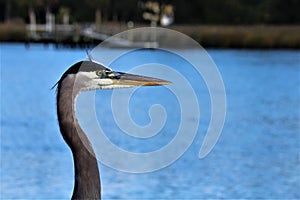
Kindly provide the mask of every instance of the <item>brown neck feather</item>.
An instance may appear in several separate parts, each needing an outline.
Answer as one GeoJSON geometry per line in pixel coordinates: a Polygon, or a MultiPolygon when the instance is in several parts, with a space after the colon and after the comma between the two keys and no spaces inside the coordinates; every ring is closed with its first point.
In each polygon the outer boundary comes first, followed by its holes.
{"type": "Polygon", "coordinates": [[[79,92],[74,88],[74,84],[75,78],[68,75],[58,86],[57,103],[57,111],[59,124],[61,133],[64,139],[72,151],[74,163],[75,171],[75,182],[73,194],[71,199],[101,199],[100,190],[101,190],[100,183],[100,176],[96,158],[92,146],[87,137],[79,125],[77,119],[75,115],[75,99],[79,92]]]}

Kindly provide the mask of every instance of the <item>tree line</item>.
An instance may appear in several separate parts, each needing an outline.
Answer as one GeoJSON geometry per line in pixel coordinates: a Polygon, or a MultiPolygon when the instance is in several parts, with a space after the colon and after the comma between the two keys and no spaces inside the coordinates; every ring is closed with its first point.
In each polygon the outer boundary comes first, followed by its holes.
{"type": "MultiPolygon", "coordinates": [[[[173,5],[174,11],[174,22],[177,24],[263,24],[300,24],[300,0],[210,0],[158,0],[157,2],[161,5],[169,4],[173,5]]],[[[132,21],[140,23],[146,22],[142,17],[144,10],[140,5],[148,0],[82,0],[78,1],[72,0],[0,0],[0,22],[17,20],[29,23],[29,10],[34,11],[38,23],[45,23],[45,13],[48,12],[54,13],[58,21],[62,15],[66,13],[70,16],[70,22],[93,22],[97,13],[101,18],[102,22],[108,21],[121,22],[125,22],[132,21]]]]}

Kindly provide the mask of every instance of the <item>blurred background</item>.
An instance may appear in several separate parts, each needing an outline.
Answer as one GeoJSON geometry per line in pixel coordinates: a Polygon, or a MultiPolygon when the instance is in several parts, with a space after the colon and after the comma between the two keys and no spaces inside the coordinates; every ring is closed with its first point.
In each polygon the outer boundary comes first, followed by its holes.
{"type": "Polygon", "coordinates": [[[234,47],[257,48],[300,48],[299,29],[300,18],[298,10],[300,6],[299,1],[295,0],[282,1],[278,0],[232,0],[228,1],[212,0],[194,0],[187,2],[176,0],[145,1],[137,0],[118,1],[112,0],[85,0],[74,3],[70,0],[0,0],[0,41],[45,42],[80,44],[92,43],[96,44],[109,36],[131,28],[145,26],[168,26],[173,29],[180,31],[190,36],[206,47],[234,47]]]}
{"type": "MultiPolygon", "coordinates": [[[[186,61],[164,51],[149,49],[142,45],[139,50],[124,56],[112,64],[112,68],[121,71],[126,71],[144,63],[163,63],[177,71],[189,81],[198,99],[201,116],[197,136],[185,154],[173,164],[159,171],[143,174],[130,174],[117,171],[100,163],[103,199],[203,199],[207,198],[246,199],[300,199],[300,140],[299,136],[300,60],[300,0],[190,0],[148,1],[128,0],[124,1],[108,0],[85,0],[81,1],[61,0],[0,0],[1,108],[0,106],[1,138],[0,198],[5,199],[65,199],[71,197],[74,178],[72,155],[62,138],[58,126],[56,112],[56,90],[51,88],[69,66],[87,57],[86,50],[90,50],[104,40],[117,33],[139,27],[164,27],[187,34],[205,48],[217,66],[223,79],[227,98],[227,110],[226,121],[220,139],[211,153],[203,159],[198,159],[198,153],[209,124],[211,115],[211,101],[205,82],[186,61]]],[[[157,103],[164,105],[168,115],[166,126],[151,140],[134,140],[121,132],[115,124],[111,115],[110,106],[111,91],[100,91],[96,93],[96,104],[104,108],[96,111],[103,128],[108,130],[110,140],[126,149],[139,152],[158,149],[169,142],[175,136],[180,120],[180,107],[174,95],[163,88],[139,88],[130,104],[130,112],[135,122],[141,126],[149,124],[148,108],[157,103]]],[[[132,38],[128,36],[124,45],[114,44],[114,48],[103,49],[98,57],[119,53],[121,48],[130,48],[132,38]]],[[[197,58],[197,51],[181,45],[178,41],[174,40],[175,47],[197,58]]]]}

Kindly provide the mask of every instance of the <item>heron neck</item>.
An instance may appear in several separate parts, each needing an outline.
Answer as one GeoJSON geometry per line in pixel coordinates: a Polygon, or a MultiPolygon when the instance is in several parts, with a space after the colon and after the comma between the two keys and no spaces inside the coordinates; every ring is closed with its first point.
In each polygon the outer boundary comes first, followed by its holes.
{"type": "Polygon", "coordinates": [[[71,149],[73,156],[75,171],[75,181],[72,199],[101,199],[100,192],[101,189],[100,184],[100,176],[97,161],[91,144],[87,137],[79,125],[75,114],[74,103],[79,91],[74,90],[73,86],[74,84],[74,80],[67,79],[69,80],[63,80],[60,85],[58,85],[57,103],[57,107],[58,119],[61,133],[65,141],[71,149]]]}

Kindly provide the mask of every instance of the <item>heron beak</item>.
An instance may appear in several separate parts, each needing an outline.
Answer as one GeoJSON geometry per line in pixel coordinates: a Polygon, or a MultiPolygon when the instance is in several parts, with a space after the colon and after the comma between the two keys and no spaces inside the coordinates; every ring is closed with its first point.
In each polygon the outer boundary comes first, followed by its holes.
{"type": "Polygon", "coordinates": [[[171,82],[161,79],[144,76],[137,75],[125,73],[117,72],[114,74],[118,74],[116,76],[112,77],[113,83],[113,84],[127,86],[158,86],[171,84],[171,82]]]}

